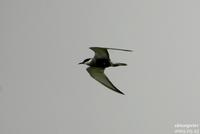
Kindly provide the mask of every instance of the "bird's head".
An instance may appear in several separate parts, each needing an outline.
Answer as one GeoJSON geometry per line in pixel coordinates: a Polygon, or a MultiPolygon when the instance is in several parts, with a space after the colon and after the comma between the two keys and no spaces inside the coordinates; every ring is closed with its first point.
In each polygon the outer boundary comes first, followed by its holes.
{"type": "Polygon", "coordinates": [[[88,65],[91,61],[91,58],[88,58],[79,63],[80,64],[84,64],[88,65]]]}

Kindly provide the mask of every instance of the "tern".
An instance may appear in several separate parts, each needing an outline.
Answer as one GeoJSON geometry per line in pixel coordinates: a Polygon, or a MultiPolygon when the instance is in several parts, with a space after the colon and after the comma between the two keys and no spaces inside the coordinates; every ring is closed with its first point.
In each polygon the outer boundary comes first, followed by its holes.
{"type": "Polygon", "coordinates": [[[109,67],[125,66],[128,64],[122,63],[112,63],[110,59],[110,57],[108,52],[109,48],[111,50],[117,50],[131,52],[132,50],[121,49],[113,48],[95,47],[91,47],[89,48],[95,52],[95,54],[93,58],[88,58],[79,63],[80,64],[84,64],[90,66],[87,69],[87,71],[90,75],[93,78],[97,81],[99,82],[108,88],[116,92],[124,95],[124,93],[119,90],[119,89],[115,87],[105,74],[104,71],[105,69],[109,67]]]}

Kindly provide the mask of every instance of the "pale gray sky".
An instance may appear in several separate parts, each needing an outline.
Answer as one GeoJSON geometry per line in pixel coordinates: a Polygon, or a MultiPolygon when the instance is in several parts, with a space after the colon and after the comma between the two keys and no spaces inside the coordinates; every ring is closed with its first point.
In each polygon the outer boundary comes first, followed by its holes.
{"type": "Polygon", "coordinates": [[[200,119],[200,110],[199,106],[200,98],[200,64],[199,60],[200,54],[200,24],[200,1],[180,0],[169,0],[165,1],[159,0],[86,0],[1,0],[0,3],[0,64],[0,134],[137,134],[170,134],[174,132],[174,124],[179,123],[199,123],[200,119]],[[116,51],[111,51],[111,57],[114,61],[128,63],[127,67],[110,68],[105,72],[111,80],[120,90],[126,94],[125,97],[109,90],[91,78],[86,71],[86,66],[80,66],[76,64],[86,58],[93,56],[93,52],[87,48],[91,46],[99,46],[129,49],[134,49],[135,51],[131,53],[116,51]]]}

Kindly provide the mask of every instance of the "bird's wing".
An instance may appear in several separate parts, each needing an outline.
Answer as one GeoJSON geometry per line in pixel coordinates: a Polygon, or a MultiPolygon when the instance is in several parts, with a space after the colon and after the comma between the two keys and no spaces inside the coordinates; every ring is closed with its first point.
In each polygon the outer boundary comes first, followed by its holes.
{"type": "Polygon", "coordinates": [[[116,50],[123,51],[132,52],[132,50],[123,49],[113,48],[104,48],[107,49],[116,50]]]}
{"type": "Polygon", "coordinates": [[[109,54],[106,48],[95,47],[91,47],[89,48],[95,52],[95,54],[94,58],[97,59],[103,59],[101,58],[109,59],[109,54]]]}
{"type": "Polygon", "coordinates": [[[95,54],[94,58],[99,59],[100,58],[104,58],[109,59],[109,54],[107,50],[109,49],[112,50],[116,50],[123,51],[132,52],[132,50],[122,49],[115,48],[111,48],[97,47],[91,47],[89,48],[95,52],[95,54]]]}
{"type": "Polygon", "coordinates": [[[99,82],[108,88],[114,91],[124,95],[124,93],[122,92],[114,86],[104,73],[104,68],[92,67],[88,67],[87,70],[91,77],[92,77],[99,82]]]}

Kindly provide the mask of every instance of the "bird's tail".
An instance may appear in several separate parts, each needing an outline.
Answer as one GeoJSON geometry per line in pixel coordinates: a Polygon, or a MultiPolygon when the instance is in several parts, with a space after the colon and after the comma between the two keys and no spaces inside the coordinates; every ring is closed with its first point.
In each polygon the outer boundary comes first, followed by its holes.
{"type": "Polygon", "coordinates": [[[127,66],[127,64],[125,63],[113,63],[112,65],[113,67],[122,66],[127,66]]]}

